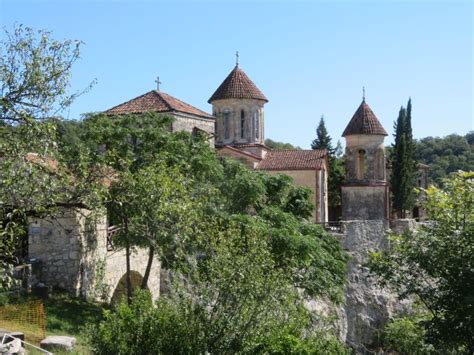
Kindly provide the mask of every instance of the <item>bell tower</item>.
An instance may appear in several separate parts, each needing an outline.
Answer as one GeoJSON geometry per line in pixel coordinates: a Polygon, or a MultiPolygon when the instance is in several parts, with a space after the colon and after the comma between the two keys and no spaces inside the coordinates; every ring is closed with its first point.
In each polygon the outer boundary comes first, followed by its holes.
{"type": "Polygon", "coordinates": [[[365,97],[342,134],[346,141],[345,161],[346,169],[346,176],[345,183],[342,187],[342,220],[388,220],[388,186],[386,178],[384,139],[387,133],[367,103],[365,97]]]}
{"type": "Polygon", "coordinates": [[[207,103],[212,104],[212,109],[213,115],[216,119],[215,134],[216,146],[221,146],[228,145],[237,147],[240,145],[264,145],[264,104],[268,102],[265,96],[250,79],[243,70],[239,67],[238,56],[238,51],[236,57],[236,64],[234,68],[210,98],[207,103]]]}

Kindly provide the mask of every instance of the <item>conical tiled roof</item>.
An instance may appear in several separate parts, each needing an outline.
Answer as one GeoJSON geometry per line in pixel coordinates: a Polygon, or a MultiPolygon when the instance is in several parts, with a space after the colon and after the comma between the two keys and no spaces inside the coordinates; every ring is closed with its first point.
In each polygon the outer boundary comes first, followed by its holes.
{"type": "Polygon", "coordinates": [[[344,137],[350,135],[382,135],[387,136],[387,133],[373,112],[364,99],[359,107],[356,111],[351,120],[345,129],[342,135],[344,137]]]}
{"type": "Polygon", "coordinates": [[[253,99],[262,100],[268,103],[268,100],[265,96],[256,86],[239,66],[237,64],[235,67],[214,93],[208,101],[209,104],[216,100],[229,99],[253,99]]]}
{"type": "Polygon", "coordinates": [[[159,112],[163,113],[172,112],[180,112],[207,118],[214,118],[213,116],[163,92],[155,90],[153,90],[110,109],[105,112],[109,115],[124,114],[135,114],[149,112],[159,112]]]}

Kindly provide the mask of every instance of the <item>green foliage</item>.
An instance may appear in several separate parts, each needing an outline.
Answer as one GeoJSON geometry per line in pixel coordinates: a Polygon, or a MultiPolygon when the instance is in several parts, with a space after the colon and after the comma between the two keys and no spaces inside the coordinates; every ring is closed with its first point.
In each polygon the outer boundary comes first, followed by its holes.
{"type": "Polygon", "coordinates": [[[286,143],[275,141],[271,139],[267,138],[264,143],[265,143],[265,145],[272,149],[280,150],[297,149],[301,149],[300,147],[296,147],[289,143],[286,143]]]}
{"type": "Polygon", "coordinates": [[[468,171],[473,169],[474,163],[474,132],[470,132],[464,136],[453,134],[443,137],[427,137],[415,141],[416,155],[416,159],[420,162],[429,165],[428,175],[430,183],[440,186],[443,179],[449,176],[450,174],[459,170],[468,171]]]}
{"type": "Polygon", "coordinates": [[[386,349],[390,351],[396,351],[397,353],[415,355],[425,355],[438,353],[432,345],[426,343],[426,330],[423,326],[427,319],[427,316],[404,316],[406,317],[393,318],[385,327],[383,333],[383,342],[386,349]]]}
{"type": "Polygon", "coordinates": [[[412,108],[411,99],[408,102],[407,109],[401,107],[398,118],[394,125],[395,133],[395,140],[391,157],[392,168],[390,182],[391,191],[393,196],[392,203],[394,210],[398,211],[400,217],[405,217],[405,211],[413,208],[415,200],[415,173],[416,169],[415,152],[411,124],[411,112],[412,108]]]}
{"type": "Polygon", "coordinates": [[[80,50],[80,41],[59,41],[52,39],[49,32],[41,30],[37,31],[29,27],[19,25],[14,28],[12,32],[5,31],[5,39],[0,42],[0,84],[1,88],[0,107],[0,120],[19,122],[30,119],[46,118],[56,114],[69,105],[80,93],[69,95],[67,91],[73,63],[79,58],[80,50]]]}
{"type": "Polygon", "coordinates": [[[389,286],[395,290],[401,298],[416,296],[431,314],[431,319],[424,324],[426,332],[426,342],[432,344],[437,348],[453,348],[460,352],[472,353],[474,349],[474,319],[473,315],[474,305],[474,228],[474,172],[458,172],[445,181],[443,190],[432,186],[426,192],[426,200],[424,204],[428,215],[429,221],[416,231],[409,231],[400,236],[392,236],[390,250],[372,255],[370,266],[371,270],[378,278],[380,284],[389,286]]]}
{"type": "Polygon", "coordinates": [[[275,263],[280,259],[273,255],[273,248],[267,236],[267,225],[262,221],[243,215],[224,220],[216,218],[201,223],[195,242],[198,252],[195,258],[187,258],[187,267],[182,268],[186,273],[176,277],[171,294],[158,300],[156,309],[152,307],[149,297],[142,294],[134,297],[131,307],[122,303],[116,311],[107,313],[105,321],[89,330],[91,346],[96,353],[136,354],[149,353],[163,354],[168,353],[241,353],[246,354],[269,353],[321,354],[325,353],[346,354],[344,346],[328,335],[307,336],[304,330],[310,323],[299,294],[293,286],[293,278],[287,269],[275,263]]]}
{"type": "Polygon", "coordinates": [[[316,130],[317,136],[313,141],[311,145],[312,150],[320,149],[324,149],[328,150],[328,153],[332,155],[334,154],[334,149],[332,146],[332,140],[328,133],[327,129],[326,129],[324,120],[324,116],[321,116],[320,121],[316,130]]]}

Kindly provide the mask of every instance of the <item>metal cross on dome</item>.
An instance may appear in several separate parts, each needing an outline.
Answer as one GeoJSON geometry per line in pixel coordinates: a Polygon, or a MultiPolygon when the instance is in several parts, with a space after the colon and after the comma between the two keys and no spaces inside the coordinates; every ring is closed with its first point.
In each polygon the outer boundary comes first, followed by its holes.
{"type": "Polygon", "coordinates": [[[240,52],[236,51],[236,66],[240,65],[239,64],[239,53],[240,52]]]}
{"type": "Polygon", "coordinates": [[[157,80],[156,78],[155,82],[157,85],[157,91],[159,91],[159,87],[161,83],[162,85],[162,83],[159,78],[159,76],[157,76],[157,80]]]}

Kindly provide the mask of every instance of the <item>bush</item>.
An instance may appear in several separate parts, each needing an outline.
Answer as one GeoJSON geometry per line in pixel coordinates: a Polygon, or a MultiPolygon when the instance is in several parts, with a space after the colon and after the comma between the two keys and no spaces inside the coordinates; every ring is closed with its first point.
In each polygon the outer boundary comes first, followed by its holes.
{"type": "Polygon", "coordinates": [[[422,324],[423,320],[420,317],[406,317],[394,318],[385,326],[383,336],[384,348],[395,351],[402,354],[421,355],[433,354],[437,353],[431,345],[425,343],[426,332],[422,324]]]}

